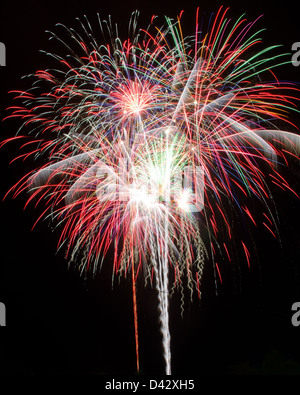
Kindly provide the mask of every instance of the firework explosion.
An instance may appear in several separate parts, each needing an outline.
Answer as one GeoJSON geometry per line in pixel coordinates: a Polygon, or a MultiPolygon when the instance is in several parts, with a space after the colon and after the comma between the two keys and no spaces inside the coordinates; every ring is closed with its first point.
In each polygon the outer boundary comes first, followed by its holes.
{"type": "MultiPolygon", "coordinates": [[[[300,145],[299,136],[278,128],[278,122],[288,122],[287,114],[295,108],[293,94],[298,89],[291,83],[280,84],[271,69],[285,62],[284,55],[273,55],[276,46],[253,51],[260,45],[259,31],[252,33],[254,23],[241,17],[235,22],[226,17],[228,10],[221,9],[212,17],[206,33],[200,31],[197,10],[194,36],[183,38],[180,17],[177,21],[167,18],[163,28],[155,28],[153,17],[148,30],[137,29],[137,12],[131,16],[129,38],[122,42],[111,22],[98,19],[102,37],[98,39],[88,21],[80,22],[80,33],[61,24],[62,36],[51,33],[51,37],[63,45],[65,56],[52,55],[61,67],[56,70],[36,71],[31,89],[25,92],[15,92],[16,99],[21,100],[22,105],[12,107],[11,117],[20,117],[23,123],[16,138],[27,139],[21,148],[27,150],[17,158],[46,158],[46,163],[23,177],[11,190],[15,196],[30,190],[28,201],[43,202],[45,210],[40,218],[51,217],[61,228],[59,247],[65,247],[68,260],[77,264],[81,273],[91,270],[95,273],[102,265],[109,250],[113,252],[113,276],[130,275],[132,282],[137,364],[139,368],[136,280],[139,275],[157,289],[166,373],[171,374],[171,362],[168,306],[170,289],[184,288],[201,296],[201,279],[205,260],[211,259],[216,277],[222,279],[221,270],[214,258],[216,249],[231,261],[230,242],[219,243],[220,228],[228,241],[232,239],[232,229],[223,202],[228,201],[244,217],[255,223],[253,215],[247,205],[239,201],[240,193],[246,198],[255,197],[268,206],[269,193],[260,163],[266,164],[275,182],[286,188],[291,189],[276,169],[277,156],[284,158],[282,148],[297,156],[300,145]],[[262,83],[262,76],[271,77],[271,82],[262,83]],[[204,231],[209,237],[205,244],[202,235],[204,231]],[[29,135],[22,135],[23,130],[30,130],[29,135]]],[[[273,234],[276,230],[276,224],[270,210],[268,228],[273,234]]],[[[239,240],[249,265],[249,251],[244,241],[239,240]]]]}

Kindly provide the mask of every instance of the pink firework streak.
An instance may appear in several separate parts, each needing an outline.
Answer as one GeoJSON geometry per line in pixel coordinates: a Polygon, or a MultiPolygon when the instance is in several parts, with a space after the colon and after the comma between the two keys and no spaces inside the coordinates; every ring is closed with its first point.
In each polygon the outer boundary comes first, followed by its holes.
{"type": "MultiPolygon", "coordinates": [[[[162,28],[155,27],[153,17],[148,30],[137,29],[137,12],[133,14],[130,23],[130,38],[122,41],[110,23],[98,19],[101,35],[109,37],[109,42],[98,40],[88,21],[81,23],[80,32],[60,26],[64,40],[52,32],[50,36],[64,46],[65,57],[53,55],[60,67],[56,70],[39,70],[32,77],[35,81],[27,92],[14,92],[21,105],[12,107],[10,117],[19,117],[23,122],[17,138],[25,139],[19,159],[45,157],[47,163],[26,175],[10,190],[14,196],[29,190],[30,194],[27,204],[32,201],[44,204],[43,218],[49,216],[59,224],[61,231],[59,247],[65,246],[68,259],[77,262],[81,273],[91,270],[95,272],[101,267],[109,250],[113,252],[114,276],[131,274],[137,361],[139,371],[139,360],[136,279],[141,273],[149,284],[157,289],[166,374],[171,374],[171,361],[169,319],[169,290],[188,288],[191,298],[195,290],[201,298],[201,280],[205,261],[211,258],[216,276],[222,283],[222,266],[214,258],[216,251],[221,251],[226,260],[232,261],[230,243],[233,237],[231,224],[224,202],[229,202],[244,219],[256,225],[257,221],[245,201],[255,197],[268,207],[269,193],[263,168],[267,168],[274,183],[287,190],[292,190],[276,169],[278,159],[288,152],[298,158],[300,145],[299,135],[286,130],[295,127],[286,118],[290,111],[297,111],[295,104],[298,89],[291,83],[280,83],[274,75],[273,68],[291,61],[282,54],[276,54],[276,46],[255,50],[261,46],[260,31],[253,32],[253,24],[242,17],[234,21],[228,18],[228,9],[221,8],[211,19],[207,33],[200,32],[197,11],[195,34],[189,38],[182,35],[181,16],[175,21],[167,17],[162,28]],[[30,130],[29,136],[22,135],[22,130],[30,130]],[[203,233],[208,236],[204,242],[203,233]]],[[[263,226],[275,235],[278,230],[270,208],[263,226]]],[[[251,257],[244,240],[239,240],[240,247],[250,267],[251,257]]]]}

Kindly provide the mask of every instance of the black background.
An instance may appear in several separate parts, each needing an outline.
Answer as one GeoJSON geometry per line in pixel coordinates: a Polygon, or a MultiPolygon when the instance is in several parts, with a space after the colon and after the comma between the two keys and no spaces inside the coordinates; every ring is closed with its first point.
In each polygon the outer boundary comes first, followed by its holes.
{"type": "MultiPolygon", "coordinates": [[[[1,205],[0,301],[7,305],[7,327],[0,327],[0,374],[135,374],[135,351],[131,288],[130,281],[123,280],[120,285],[111,286],[111,268],[109,263],[95,279],[86,281],[73,269],[68,270],[63,251],[55,253],[59,235],[52,232],[48,222],[42,222],[31,232],[32,226],[40,211],[30,207],[24,211],[25,196],[13,200],[9,196],[1,205]]],[[[240,258],[242,284],[237,288],[228,275],[216,294],[211,268],[206,268],[203,281],[203,297],[201,302],[186,303],[184,315],[180,317],[179,296],[171,298],[170,315],[172,366],[174,374],[198,375],[209,374],[277,374],[300,373],[300,328],[291,324],[291,305],[300,299],[299,201],[293,194],[273,189],[279,214],[282,246],[260,226],[253,233],[258,247],[248,270],[244,256],[240,258]]],[[[0,39],[7,47],[7,66],[0,69],[0,103],[1,119],[12,102],[9,90],[29,88],[21,76],[49,66],[49,59],[38,50],[54,50],[44,30],[53,30],[56,23],[60,22],[68,26],[76,26],[75,18],[86,14],[92,24],[98,11],[103,19],[111,14],[125,34],[131,12],[138,8],[141,12],[140,25],[146,27],[153,14],[175,17],[181,10],[185,10],[183,26],[190,30],[194,23],[196,7],[200,4],[200,14],[216,11],[219,5],[216,1],[197,2],[188,0],[183,2],[153,0],[143,4],[139,1],[115,2],[93,1],[76,2],[66,1],[29,1],[24,2],[5,1],[0,4],[0,39]]],[[[290,52],[293,43],[300,40],[300,27],[294,1],[262,1],[253,3],[227,1],[225,5],[231,7],[230,16],[235,19],[245,12],[249,19],[265,14],[256,28],[267,27],[263,40],[266,45],[283,44],[283,52],[290,52]]],[[[144,287],[142,281],[138,285],[138,307],[140,334],[140,357],[141,373],[158,374],[163,372],[163,366],[157,308],[157,297],[155,291],[144,287]]],[[[18,154],[18,144],[12,144],[0,150],[1,171],[0,194],[1,198],[21,176],[31,169],[30,164],[19,162],[8,164],[18,154]]],[[[293,160],[289,169],[280,169],[296,192],[300,192],[300,164],[293,160]]],[[[300,81],[300,69],[288,64],[279,71],[281,79],[300,81]]],[[[19,124],[13,120],[1,123],[1,139],[14,136],[19,124]]]]}

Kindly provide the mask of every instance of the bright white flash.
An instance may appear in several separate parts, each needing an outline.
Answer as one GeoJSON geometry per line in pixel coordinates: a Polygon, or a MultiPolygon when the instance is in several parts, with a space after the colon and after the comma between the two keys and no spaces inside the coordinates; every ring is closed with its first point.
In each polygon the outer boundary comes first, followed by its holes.
{"type": "Polygon", "coordinates": [[[184,189],[180,195],[177,199],[177,206],[182,210],[187,212],[190,211],[191,200],[192,196],[190,189],[184,189]]]}

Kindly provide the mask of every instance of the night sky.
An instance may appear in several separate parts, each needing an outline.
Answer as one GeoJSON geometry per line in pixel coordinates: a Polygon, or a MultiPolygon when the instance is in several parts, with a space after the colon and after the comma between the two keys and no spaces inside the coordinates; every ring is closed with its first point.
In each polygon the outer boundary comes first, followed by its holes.
{"type": "MultiPolygon", "coordinates": [[[[2,198],[10,187],[32,167],[31,161],[8,164],[18,153],[18,143],[13,143],[0,150],[1,167],[0,202],[1,218],[0,301],[6,304],[7,318],[6,327],[0,327],[0,374],[134,374],[136,368],[131,283],[125,279],[112,288],[110,256],[102,272],[93,279],[80,277],[76,269],[68,268],[63,251],[56,252],[59,235],[46,220],[30,231],[42,208],[35,209],[32,205],[24,211],[25,195],[13,200],[10,195],[3,203],[2,198]]],[[[231,267],[231,263],[223,261],[224,275],[223,282],[216,291],[212,269],[209,264],[205,267],[201,303],[196,298],[191,304],[187,298],[184,315],[180,316],[180,294],[175,294],[170,300],[170,319],[172,367],[173,374],[197,377],[202,375],[241,374],[300,374],[300,328],[291,324],[291,305],[300,300],[300,251],[299,200],[291,193],[272,187],[278,213],[281,241],[276,240],[260,226],[252,230],[257,249],[251,249],[251,265],[249,270],[244,255],[238,256],[238,270],[231,267]]],[[[91,23],[96,23],[96,12],[104,19],[110,14],[119,25],[125,39],[130,13],[138,8],[141,12],[140,25],[146,27],[153,14],[175,17],[185,9],[183,28],[192,29],[196,8],[200,4],[200,14],[216,11],[220,3],[214,1],[199,2],[188,0],[181,2],[152,0],[144,3],[132,0],[121,2],[88,1],[76,2],[57,0],[44,2],[29,0],[25,2],[7,1],[1,2],[0,19],[0,41],[5,44],[7,53],[6,67],[0,67],[0,115],[2,119],[8,106],[12,105],[12,96],[6,92],[16,89],[27,89],[28,85],[21,77],[37,70],[49,68],[49,59],[38,50],[53,51],[55,44],[51,44],[45,31],[54,29],[55,24],[59,22],[69,26],[76,26],[75,18],[86,14],[91,23]]],[[[300,41],[298,16],[293,1],[263,1],[252,3],[227,1],[223,4],[231,7],[230,16],[234,19],[245,13],[250,20],[264,14],[256,28],[268,28],[263,36],[265,45],[282,44],[282,52],[291,52],[292,43],[300,41]]],[[[152,375],[163,373],[164,368],[158,319],[156,291],[143,285],[142,280],[137,283],[141,373],[152,375]]],[[[300,193],[300,163],[291,159],[290,168],[281,167],[280,171],[296,192],[300,193]]],[[[300,81],[300,67],[286,65],[277,72],[280,79],[300,81]]],[[[12,120],[1,123],[1,140],[15,135],[20,122],[12,120]]],[[[258,214],[261,208],[258,203],[250,202],[258,214]]]]}

